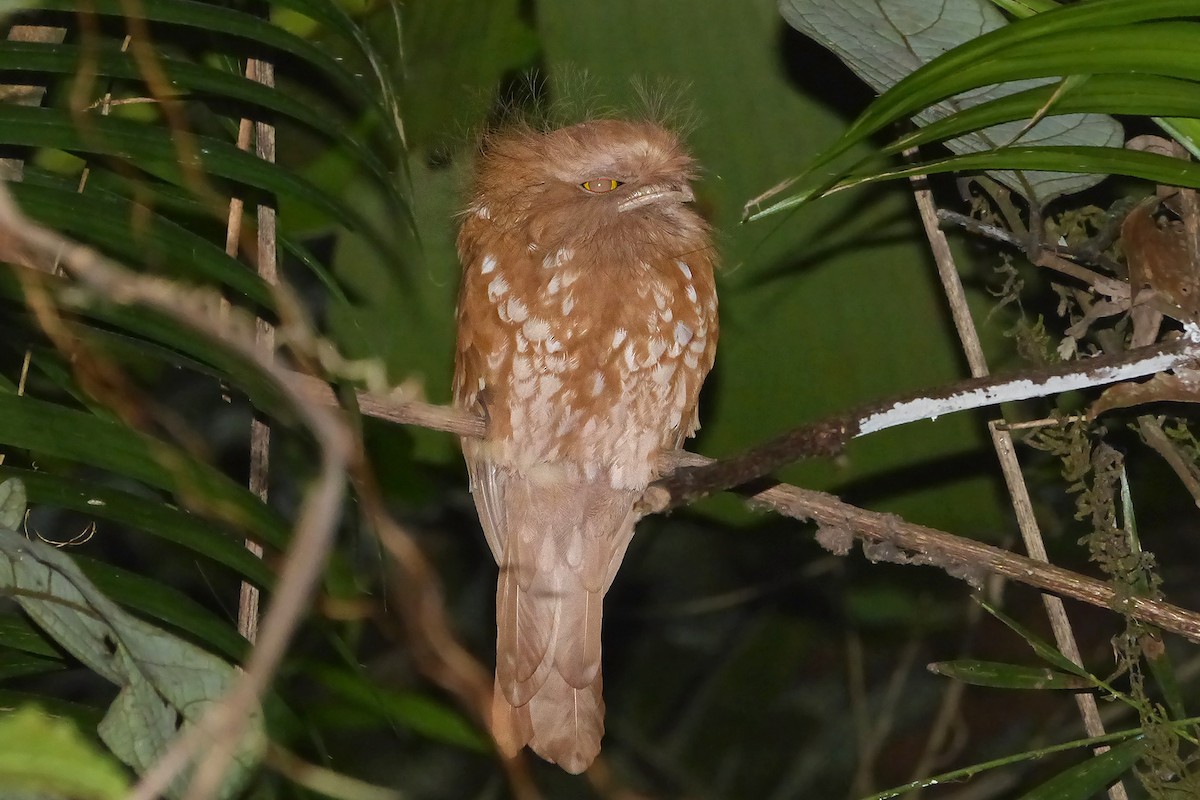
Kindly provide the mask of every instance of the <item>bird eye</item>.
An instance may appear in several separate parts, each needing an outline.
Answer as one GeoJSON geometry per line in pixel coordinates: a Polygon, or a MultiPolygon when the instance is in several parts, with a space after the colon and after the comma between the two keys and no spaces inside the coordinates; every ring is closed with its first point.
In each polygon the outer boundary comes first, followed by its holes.
{"type": "Polygon", "coordinates": [[[597,194],[606,193],[615,189],[623,183],[614,179],[591,179],[579,185],[588,192],[597,194]]]}

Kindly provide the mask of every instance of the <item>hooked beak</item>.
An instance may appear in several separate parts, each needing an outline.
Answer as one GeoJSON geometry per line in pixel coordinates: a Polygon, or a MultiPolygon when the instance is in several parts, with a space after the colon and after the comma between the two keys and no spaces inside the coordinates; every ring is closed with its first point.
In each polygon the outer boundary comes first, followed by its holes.
{"type": "Polygon", "coordinates": [[[623,212],[662,202],[688,203],[694,200],[693,192],[687,184],[680,185],[674,184],[657,184],[639,188],[622,201],[618,207],[618,212],[623,212]]]}

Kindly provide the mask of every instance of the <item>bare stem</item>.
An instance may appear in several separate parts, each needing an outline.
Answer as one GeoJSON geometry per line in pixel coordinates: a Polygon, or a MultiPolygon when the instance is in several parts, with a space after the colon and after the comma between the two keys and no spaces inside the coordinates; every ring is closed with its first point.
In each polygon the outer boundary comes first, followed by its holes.
{"type": "MultiPolygon", "coordinates": [[[[967,360],[974,378],[985,378],[989,371],[981,343],[967,304],[966,297],[946,236],[938,224],[938,213],[932,195],[925,180],[914,178],[912,182],[914,195],[922,222],[967,360]]],[[[1027,552],[1035,560],[1048,563],[1048,558],[1026,484],[1017,459],[1010,432],[990,423],[989,430],[1027,552]]],[[[1061,599],[1049,594],[1043,594],[1043,600],[1058,648],[1069,659],[1082,666],[1082,659],[1073,630],[1061,599]]],[[[1105,732],[1094,695],[1077,692],[1074,696],[1089,737],[1102,736],[1105,732]]],[[[1122,783],[1118,782],[1108,789],[1111,800],[1125,800],[1127,793],[1122,783]]],[[[1097,748],[1097,754],[1109,748],[1097,748]]]]}

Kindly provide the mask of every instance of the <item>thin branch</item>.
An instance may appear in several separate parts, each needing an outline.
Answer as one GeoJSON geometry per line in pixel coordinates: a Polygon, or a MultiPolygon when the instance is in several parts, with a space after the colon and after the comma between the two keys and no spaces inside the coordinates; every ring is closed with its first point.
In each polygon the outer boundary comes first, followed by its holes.
{"type": "Polygon", "coordinates": [[[870,404],[823,421],[795,428],[703,469],[680,471],[654,484],[656,492],[646,510],[656,512],[693,502],[706,496],[764,478],[779,469],[802,458],[839,453],[852,438],[925,419],[934,419],[948,414],[1145,377],[1200,358],[1200,328],[1190,326],[1184,337],[1150,347],[1136,348],[1122,353],[1075,361],[1000,377],[975,377],[943,387],[870,404]]]}
{"type": "Polygon", "coordinates": [[[957,225],[971,233],[1000,242],[1020,250],[1028,255],[1031,262],[1038,266],[1054,270],[1083,282],[1093,289],[1114,300],[1128,300],[1130,296],[1129,286],[1124,282],[1094,271],[1058,255],[1054,248],[1045,249],[1035,254],[1027,254],[1028,244],[1026,239],[999,226],[988,224],[967,215],[944,209],[936,209],[937,220],[957,225]]]}
{"type": "Polygon", "coordinates": [[[1148,415],[1143,415],[1138,418],[1139,431],[1146,443],[1162,457],[1176,474],[1191,496],[1195,504],[1200,508],[1200,471],[1192,460],[1184,456],[1162,429],[1161,419],[1148,415]]]}
{"type": "MultiPolygon", "coordinates": [[[[486,425],[481,417],[450,406],[442,406],[409,399],[383,396],[365,391],[357,391],[356,398],[359,410],[363,415],[397,424],[408,425],[470,437],[483,437],[486,433],[486,425]]],[[[315,377],[297,375],[306,394],[313,401],[336,406],[339,402],[336,394],[328,383],[315,377]]]]}
{"type": "MultiPolygon", "coordinates": [[[[271,429],[269,423],[257,417],[251,419],[249,448],[250,462],[249,489],[265,503],[269,489],[271,429]]],[[[258,220],[256,260],[257,272],[267,285],[274,286],[278,283],[275,209],[260,204],[257,209],[258,220]]],[[[252,644],[256,639],[259,622],[260,589],[248,581],[242,581],[239,594],[238,631],[252,644]]],[[[268,163],[275,162],[275,132],[273,126],[257,122],[253,125],[256,156],[268,163]]],[[[234,256],[240,236],[242,200],[231,197],[230,219],[226,247],[234,256]]],[[[255,320],[255,343],[265,355],[275,351],[275,331],[273,326],[260,317],[255,320]]],[[[250,58],[246,68],[246,77],[265,86],[274,86],[273,66],[267,62],[250,58]]],[[[238,148],[249,149],[251,120],[243,118],[239,132],[238,148]]],[[[244,546],[260,559],[264,550],[257,542],[247,539],[244,546]]]]}
{"type": "MultiPolygon", "coordinates": [[[[934,255],[937,271],[952,310],[955,326],[974,377],[983,379],[990,373],[979,337],[969,310],[964,289],[945,234],[939,225],[939,217],[931,192],[924,180],[913,179],[913,191],[922,224],[934,255]]],[[[989,430],[1026,550],[1033,559],[1045,563],[1049,561],[1028,489],[1016,455],[1011,433],[991,423],[989,430]]],[[[1072,626],[1060,597],[1043,594],[1042,599],[1059,650],[1070,660],[1082,666],[1083,661],[1072,626]]],[[[1085,729],[1091,737],[1105,734],[1095,697],[1086,693],[1076,693],[1075,698],[1085,729]]],[[[1124,800],[1128,796],[1122,783],[1118,782],[1109,788],[1110,800],[1124,800]]],[[[1107,747],[1095,750],[1098,755],[1107,747]]]]}
{"type": "Polygon", "coordinates": [[[269,743],[264,761],[267,765],[294,783],[324,796],[344,800],[403,800],[404,796],[400,790],[371,784],[366,782],[305,761],[278,744],[269,743]]]}
{"type": "MultiPolygon", "coordinates": [[[[1125,599],[1099,580],[959,536],[903,521],[895,516],[854,507],[831,495],[771,480],[770,488],[744,488],[737,490],[754,505],[798,520],[815,522],[838,543],[827,548],[837,555],[846,555],[855,538],[869,545],[890,545],[908,556],[907,562],[940,566],[954,576],[976,583],[992,572],[1017,582],[1103,608],[1116,609],[1200,644],[1200,614],[1163,602],[1139,598],[1125,599]]],[[[369,416],[464,436],[482,436],[486,427],[478,416],[458,409],[409,400],[392,400],[362,392],[357,395],[361,411],[369,416]]],[[[661,454],[657,470],[662,474],[711,465],[716,461],[687,451],[677,450],[661,454]]],[[[314,378],[302,378],[303,391],[312,398],[332,403],[337,400],[328,385],[314,378]]],[[[651,508],[661,500],[661,490],[653,484],[641,503],[651,508]]],[[[873,550],[876,556],[887,556],[886,547],[873,550]]],[[[823,543],[832,541],[818,533],[823,543]]]]}
{"type": "MultiPolygon", "coordinates": [[[[1048,563],[1041,562],[977,541],[905,521],[894,515],[854,507],[831,495],[780,483],[748,494],[755,505],[798,520],[815,522],[818,526],[817,540],[836,555],[847,555],[856,539],[864,543],[864,551],[872,560],[936,566],[977,586],[992,573],[1057,595],[1126,614],[1200,644],[1200,614],[1165,602],[1124,597],[1106,583],[1048,563]]],[[[683,451],[674,451],[663,461],[681,466],[696,466],[712,463],[709,459],[683,451]]]]}

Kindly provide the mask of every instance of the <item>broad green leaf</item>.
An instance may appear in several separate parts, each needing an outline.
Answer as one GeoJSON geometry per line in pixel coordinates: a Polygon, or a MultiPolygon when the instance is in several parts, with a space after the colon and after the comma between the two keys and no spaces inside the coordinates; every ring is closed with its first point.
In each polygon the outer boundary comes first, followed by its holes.
{"type": "MultiPolygon", "coordinates": [[[[153,501],[104,486],[40,472],[0,468],[0,477],[10,476],[1,487],[10,483],[25,483],[33,504],[67,508],[102,519],[111,519],[139,529],[147,534],[178,543],[221,562],[229,563],[259,585],[269,585],[273,576],[268,567],[245,548],[244,541],[222,530],[211,521],[205,521],[160,501],[153,501]]],[[[171,586],[81,555],[76,555],[77,564],[99,589],[116,601],[148,618],[171,625],[229,657],[239,659],[245,654],[246,643],[229,622],[220,618],[171,586]]],[[[42,646],[29,652],[51,655],[57,654],[29,630],[13,627],[0,617],[0,645],[22,648],[42,646]]],[[[55,541],[68,538],[70,534],[33,529],[33,533],[55,541]]]]}
{"type": "Polygon", "coordinates": [[[20,526],[24,518],[26,507],[26,490],[24,484],[19,481],[10,479],[0,483],[0,529],[17,530],[20,526]]]}
{"type": "Polygon", "coordinates": [[[1022,795],[1020,800],[1088,800],[1095,797],[1127,771],[1131,769],[1146,749],[1146,741],[1141,736],[1114,747],[1099,755],[1094,755],[1080,764],[1057,775],[1032,791],[1022,795]]]}
{"type": "Polygon", "coordinates": [[[66,800],[122,800],[130,787],[127,774],[121,766],[81,735],[71,722],[52,716],[35,707],[25,706],[16,711],[0,714],[0,781],[6,796],[18,793],[45,798],[62,798],[66,800]]]}
{"type": "Polygon", "coordinates": [[[964,659],[955,661],[931,663],[927,668],[933,673],[974,685],[1014,689],[1081,689],[1092,688],[1093,683],[1076,675],[1063,673],[1047,668],[1040,668],[994,662],[964,659]]]}
{"type": "Polygon", "coordinates": [[[74,560],[81,571],[96,587],[113,601],[155,623],[164,623],[179,631],[190,635],[191,639],[230,659],[239,660],[244,657],[248,648],[246,640],[238,634],[231,621],[218,616],[175,588],[158,580],[125,570],[103,561],[92,559],[82,555],[75,555],[74,560]]]}
{"type": "MultiPolygon", "coordinates": [[[[959,85],[957,78],[970,69],[1022,70],[1022,65],[1009,57],[1014,47],[1058,34],[1077,35],[1108,26],[1125,26],[1148,20],[1184,17],[1197,14],[1193,0],[1145,0],[1131,4],[1123,0],[1095,0],[1043,13],[992,31],[946,53],[910,75],[873,103],[853,125],[842,145],[843,152],[850,139],[855,141],[941,98],[972,87],[959,85]]],[[[1090,73],[1096,70],[1078,70],[1076,61],[1067,56],[1068,74],[1090,73]]],[[[1089,51],[1076,56],[1109,63],[1089,51]]]]}
{"type": "MultiPolygon", "coordinates": [[[[851,0],[835,5],[819,0],[788,0],[780,5],[784,18],[794,27],[827,47],[877,91],[883,92],[951,48],[1006,25],[1002,14],[982,0],[946,0],[934,4],[923,0],[902,0],[886,4],[862,0],[851,0]]],[[[1001,146],[1021,133],[1021,142],[1078,146],[1115,146],[1123,140],[1121,126],[1111,118],[1092,114],[1048,117],[1023,132],[1023,122],[999,123],[945,142],[956,153],[976,152],[1001,146]]],[[[1095,184],[1103,177],[1051,172],[1020,176],[1001,171],[992,175],[1038,205],[1056,196],[1076,192],[1095,184]]],[[[923,126],[984,102],[1036,86],[1036,81],[1005,82],[999,85],[977,84],[964,93],[931,102],[915,112],[914,121],[923,126]]]]}
{"type": "MultiPolygon", "coordinates": [[[[814,178],[872,134],[940,100],[965,91],[1012,80],[1059,75],[1087,75],[1110,72],[1138,72],[1191,79],[1200,73],[1200,25],[1178,22],[1139,24],[1147,21],[1196,16],[1196,6],[1186,0],[1147,0],[1135,4],[1118,0],[1096,0],[1041,13],[987,33],[949,51],[899,82],[867,108],[841,139],[810,164],[805,190],[777,199],[791,184],[790,180],[746,205],[747,216],[756,218],[804,203],[838,182],[839,176],[814,178]],[[1158,36],[1166,36],[1170,45],[1160,51],[1158,36]]],[[[1100,172],[1098,159],[1088,170],[1062,161],[1039,169],[1100,172]]],[[[1040,167],[1011,163],[1000,166],[1036,169],[1040,167]]]]}
{"type": "MultiPolygon", "coordinates": [[[[99,734],[109,748],[139,774],[152,766],[178,732],[180,718],[186,731],[232,686],[236,673],[230,664],[121,610],[89,581],[67,555],[41,542],[28,540],[10,531],[0,531],[0,589],[13,596],[31,618],[85,665],[121,689],[100,725],[99,734]]],[[[249,709],[250,723],[237,748],[235,766],[224,781],[219,797],[232,797],[261,756],[265,741],[261,725],[261,712],[249,709]]],[[[172,796],[179,796],[184,777],[173,784],[172,796]]]]}
{"type": "Polygon", "coordinates": [[[167,444],[118,424],[98,419],[92,415],[28,397],[0,394],[0,440],[11,446],[99,467],[175,493],[183,499],[202,506],[206,511],[243,527],[252,535],[265,543],[280,547],[286,538],[286,529],[281,520],[254,495],[217,470],[167,444]]]}
{"type": "Polygon", "coordinates": [[[513,0],[460,0],[456,2],[429,2],[408,4],[404,9],[404,44],[405,68],[404,101],[409,142],[414,149],[444,148],[469,142],[469,128],[486,113],[493,100],[495,88],[507,72],[535,63],[538,43],[533,31],[513,0]],[[446,52],[460,53],[463,57],[447,59],[446,52]]]}

